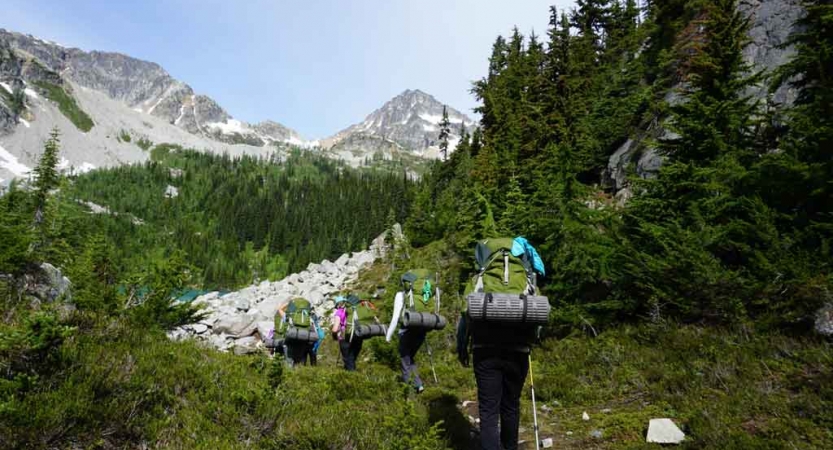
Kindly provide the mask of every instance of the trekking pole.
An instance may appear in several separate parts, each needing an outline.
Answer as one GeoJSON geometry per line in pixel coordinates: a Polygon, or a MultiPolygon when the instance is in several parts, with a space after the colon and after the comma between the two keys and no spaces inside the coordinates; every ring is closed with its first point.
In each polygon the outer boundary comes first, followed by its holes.
{"type": "Polygon", "coordinates": [[[537,418],[537,411],[535,399],[534,386],[533,369],[532,365],[531,352],[529,355],[529,370],[530,380],[531,394],[533,410],[534,428],[535,434],[536,450],[540,450],[539,428],[537,418]]]}
{"type": "Polygon", "coordinates": [[[429,360],[431,367],[435,384],[439,384],[437,375],[435,369],[432,352],[430,345],[426,339],[425,345],[426,344],[427,351],[429,356],[429,360]]]}

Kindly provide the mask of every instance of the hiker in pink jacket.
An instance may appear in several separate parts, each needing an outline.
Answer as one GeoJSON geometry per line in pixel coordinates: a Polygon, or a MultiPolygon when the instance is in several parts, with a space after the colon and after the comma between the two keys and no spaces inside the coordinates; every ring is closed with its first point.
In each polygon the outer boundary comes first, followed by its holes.
{"type": "Polygon", "coordinates": [[[336,309],[332,317],[332,330],[333,338],[339,342],[339,347],[344,364],[344,368],[349,371],[356,371],[356,361],[362,348],[363,339],[356,336],[351,337],[347,335],[346,331],[347,325],[347,319],[346,298],[343,296],[338,296],[335,301],[336,305],[336,309]]]}

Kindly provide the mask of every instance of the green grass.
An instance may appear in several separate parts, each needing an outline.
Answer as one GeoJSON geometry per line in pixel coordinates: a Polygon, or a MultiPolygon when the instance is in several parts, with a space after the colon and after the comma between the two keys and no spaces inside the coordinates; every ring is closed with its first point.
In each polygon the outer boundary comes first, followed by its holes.
{"type": "Polygon", "coordinates": [[[34,84],[45,92],[46,97],[55,102],[58,106],[60,111],[80,130],[84,132],[89,132],[94,125],[92,120],[79,106],[73,97],[65,91],[63,87],[50,83],[41,81],[34,84]]]}
{"type": "Polygon", "coordinates": [[[125,142],[130,143],[132,139],[132,138],[129,132],[123,129],[122,129],[116,139],[120,141],[118,142],[125,142]]]}

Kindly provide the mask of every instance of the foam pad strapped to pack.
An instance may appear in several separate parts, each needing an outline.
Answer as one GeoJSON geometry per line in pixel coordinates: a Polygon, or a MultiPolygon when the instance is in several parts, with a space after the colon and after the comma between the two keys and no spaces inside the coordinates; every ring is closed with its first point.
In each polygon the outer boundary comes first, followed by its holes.
{"type": "Polygon", "coordinates": [[[312,329],[306,329],[294,327],[290,327],[287,331],[284,338],[288,341],[299,341],[313,343],[318,340],[318,335],[316,331],[312,329]]]}
{"type": "Polygon", "coordinates": [[[384,325],[378,324],[371,324],[369,325],[361,325],[355,328],[355,336],[362,338],[366,338],[378,336],[386,336],[387,329],[384,325]]]}
{"type": "Polygon", "coordinates": [[[541,296],[498,293],[472,293],[467,296],[467,313],[472,320],[479,321],[542,325],[547,324],[551,308],[547,297],[541,296]]]}
{"type": "Polygon", "coordinates": [[[446,326],[447,320],[441,315],[434,313],[410,311],[405,311],[402,320],[402,326],[406,328],[415,328],[433,330],[441,330],[446,326]]]}
{"type": "Polygon", "coordinates": [[[268,348],[273,349],[281,347],[284,345],[284,339],[280,338],[268,338],[263,341],[265,347],[268,348]]]}

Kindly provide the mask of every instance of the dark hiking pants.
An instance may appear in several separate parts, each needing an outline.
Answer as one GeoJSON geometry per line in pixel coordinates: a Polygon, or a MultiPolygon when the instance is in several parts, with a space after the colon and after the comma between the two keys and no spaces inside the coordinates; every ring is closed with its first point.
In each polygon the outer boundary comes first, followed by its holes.
{"type": "Polygon", "coordinates": [[[529,367],[528,354],[520,352],[487,348],[475,348],[473,354],[474,371],[477,384],[480,420],[481,443],[483,450],[513,450],[517,448],[520,413],[520,396],[529,367]]]}
{"type": "Polygon", "coordinates": [[[312,345],[306,342],[288,342],[286,345],[286,355],[287,361],[291,366],[300,365],[306,365],[307,361],[307,357],[311,357],[311,351],[312,345]]]}
{"type": "Polygon", "coordinates": [[[415,386],[418,387],[424,385],[418,373],[418,367],[415,359],[416,355],[426,338],[426,331],[422,330],[406,329],[400,334],[399,345],[398,349],[401,363],[402,377],[402,381],[407,384],[410,382],[411,376],[413,376],[415,386]]]}
{"type": "Polygon", "coordinates": [[[363,339],[356,337],[354,337],[351,342],[346,339],[339,341],[340,350],[344,364],[344,368],[349,371],[356,371],[356,363],[358,356],[362,349],[363,339]]]}

